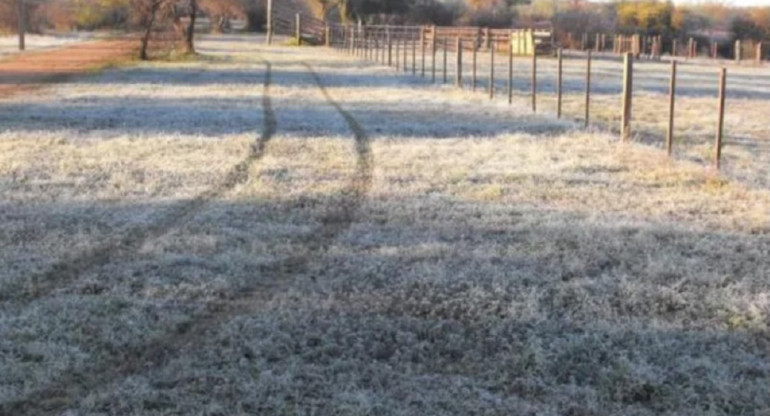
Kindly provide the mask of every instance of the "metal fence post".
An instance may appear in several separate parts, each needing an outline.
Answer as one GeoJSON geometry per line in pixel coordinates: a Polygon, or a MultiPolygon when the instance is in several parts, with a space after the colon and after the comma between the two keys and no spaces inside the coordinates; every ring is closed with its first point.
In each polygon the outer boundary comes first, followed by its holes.
{"type": "Polygon", "coordinates": [[[508,90],[508,100],[509,106],[513,101],[513,54],[512,35],[512,31],[508,36],[508,86],[507,84],[508,90]]]}
{"type": "Polygon", "coordinates": [[[666,150],[668,155],[671,156],[673,148],[673,137],[675,116],[675,97],[676,87],[677,65],[677,61],[672,59],[671,65],[671,69],[669,91],[669,113],[668,126],[666,140],[666,150]]]}
{"type": "Polygon", "coordinates": [[[724,121],[726,88],[727,68],[722,68],[720,73],[719,86],[719,91],[718,118],[716,135],[715,146],[715,154],[714,165],[716,169],[720,169],[721,165],[722,142],[723,138],[724,121]]]}
{"type": "Polygon", "coordinates": [[[623,95],[621,125],[621,141],[629,141],[631,134],[632,97],[633,85],[633,61],[634,57],[632,53],[626,53],[624,59],[623,86],[623,95]]]}
{"type": "MultiPolygon", "coordinates": [[[[563,71],[563,52],[560,47],[557,51],[557,114],[557,118],[561,118],[562,112],[562,93],[563,71]]],[[[588,51],[590,54],[590,49],[588,51]]]]}
{"type": "Polygon", "coordinates": [[[495,93],[495,49],[496,45],[494,40],[489,40],[490,63],[490,67],[489,90],[489,98],[493,100],[495,93]]]}
{"type": "Polygon", "coordinates": [[[531,101],[532,111],[535,112],[537,111],[537,55],[535,50],[533,50],[532,58],[531,81],[531,101]]]}
{"type": "Polygon", "coordinates": [[[462,38],[458,36],[456,40],[456,86],[462,88],[463,65],[462,56],[462,38]]]}
{"type": "Polygon", "coordinates": [[[585,91],[585,125],[586,129],[589,125],[590,117],[590,104],[591,82],[591,72],[592,56],[591,51],[588,51],[586,63],[586,68],[585,91]]]}

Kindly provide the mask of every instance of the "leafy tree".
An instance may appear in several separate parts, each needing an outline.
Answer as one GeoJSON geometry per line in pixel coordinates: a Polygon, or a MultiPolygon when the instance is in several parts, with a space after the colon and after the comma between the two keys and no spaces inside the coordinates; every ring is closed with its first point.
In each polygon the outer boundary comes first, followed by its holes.
{"type": "Polygon", "coordinates": [[[747,11],[735,17],[731,22],[730,29],[734,39],[761,41],[763,40],[770,39],[770,7],[764,7],[762,8],[755,8],[747,11]]]}
{"type": "Polygon", "coordinates": [[[476,26],[495,27],[510,27],[516,16],[515,5],[520,2],[516,0],[466,0],[468,9],[465,15],[461,20],[463,24],[467,24],[476,26]]]}
{"type": "Polygon", "coordinates": [[[618,29],[627,33],[664,34],[670,33],[672,28],[672,18],[674,11],[674,5],[670,2],[660,2],[652,0],[645,0],[634,2],[623,2],[618,5],[617,14],[617,19],[618,29]]]}

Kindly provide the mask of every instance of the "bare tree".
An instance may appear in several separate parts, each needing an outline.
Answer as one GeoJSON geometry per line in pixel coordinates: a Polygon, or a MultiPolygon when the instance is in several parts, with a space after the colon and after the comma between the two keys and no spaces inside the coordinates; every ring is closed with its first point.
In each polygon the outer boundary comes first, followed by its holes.
{"type": "Polygon", "coordinates": [[[143,33],[141,37],[140,55],[140,59],[144,60],[148,60],[148,49],[150,38],[154,29],[156,22],[163,13],[171,0],[131,0],[131,9],[133,16],[136,21],[143,29],[143,33]]]}
{"type": "Polygon", "coordinates": [[[195,26],[199,9],[198,2],[197,0],[187,0],[185,5],[182,7],[174,7],[173,13],[174,25],[176,31],[183,40],[183,54],[195,54],[195,48],[194,38],[195,34],[195,26]],[[184,16],[188,18],[186,25],[183,20],[184,16]]]}
{"type": "MultiPolygon", "coordinates": [[[[248,14],[249,4],[242,0],[199,0],[201,9],[211,18],[211,30],[215,33],[222,33],[227,29],[232,18],[247,18],[248,14]]],[[[255,6],[252,3],[252,8],[255,6]]]]}

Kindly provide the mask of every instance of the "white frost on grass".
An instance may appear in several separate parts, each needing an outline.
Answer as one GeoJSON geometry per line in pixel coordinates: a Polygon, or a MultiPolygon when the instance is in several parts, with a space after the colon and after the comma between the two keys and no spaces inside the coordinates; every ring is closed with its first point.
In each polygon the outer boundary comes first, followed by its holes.
{"type": "MultiPolygon", "coordinates": [[[[737,179],[751,186],[770,187],[770,137],[767,133],[765,115],[770,113],[770,76],[765,66],[757,67],[751,61],[739,66],[728,64],[727,91],[727,102],[724,131],[723,172],[733,179],[737,179]]],[[[713,144],[717,122],[717,92],[720,67],[710,62],[682,62],[678,65],[674,152],[678,158],[695,161],[705,166],[710,165],[713,157],[713,144]]],[[[634,89],[632,119],[633,140],[643,142],[658,148],[663,148],[668,119],[668,96],[670,63],[642,60],[634,62],[634,89]]],[[[623,63],[616,57],[594,57],[592,64],[591,122],[606,131],[618,130],[620,122],[623,63]]],[[[563,113],[565,118],[582,121],[584,117],[585,57],[567,51],[563,66],[563,113]]],[[[537,70],[538,112],[555,116],[557,71],[556,59],[549,57],[538,57],[537,70]]],[[[513,69],[514,102],[525,107],[529,106],[531,94],[531,57],[515,57],[513,69]]],[[[507,100],[508,59],[500,54],[494,64],[498,100],[507,100]]],[[[478,58],[478,96],[484,97],[489,81],[489,53],[481,51],[478,58]]],[[[463,67],[465,89],[470,89],[472,68],[470,52],[466,52],[463,67]]],[[[448,85],[453,85],[456,68],[452,51],[448,63],[448,85]]],[[[437,54],[437,82],[442,83],[442,51],[437,54]]],[[[428,52],[427,67],[429,80],[431,61],[428,52]]],[[[418,53],[418,68],[422,65],[418,53]]]]}
{"type": "Polygon", "coordinates": [[[126,348],[150,345],[213,304],[229,302],[247,289],[279,284],[280,290],[249,305],[252,311],[205,331],[165,363],[127,378],[115,377],[66,410],[85,414],[156,415],[172,413],[277,414],[563,414],[703,415],[758,414],[769,410],[767,340],[770,309],[768,218],[770,192],[726,180],[692,163],[668,161],[653,147],[617,144],[610,134],[580,131],[575,125],[465,92],[438,87],[320,49],[264,48],[259,38],[208,36],[199,46],[219,59],[180,64],[151,64],[74,81],[41,94],[0,104],[8,113],[0,139],[1,234],[0,283],[4,289],[72,249],[153,221],[170,205],[200,193],[245,155],[261,124],[261,57],[271,60],[275,73],[271,92],[279,128],[263,159],[251,167],[249,179],[207,206],[186,223],[105,264],[97,266],[40,300],[2,304],[0,313],[0,403],[9,402],[88,363],[115,362],[126,348]],[[319,226],[350,200],[350,183],[359,164],[346,123],[324,99],[302,62],[312,63],[331,95],[363,125],[372,140],[373,179],[358,214],[285,282],[276,282],[265,266],[307,251],[305,240],[320,240],[319,226]],[[88,110],[107,106],[127,108],[124,115],[88,110]],[[136,116],[129,107],[142,102],[153,109],[136,116]]]}
{"type": "MultiPolygon", "coordinates": [[[[53,49],[90,39],[93,35],[86,33],[74,33],[72,34],[42,35],[32,34],[27,34],[25,38],[26,51],[36,51],[49,49],[53,49]]],[[[18,49],[18,36],[0,36],[0,59],[20,53],[18,49]]]]}

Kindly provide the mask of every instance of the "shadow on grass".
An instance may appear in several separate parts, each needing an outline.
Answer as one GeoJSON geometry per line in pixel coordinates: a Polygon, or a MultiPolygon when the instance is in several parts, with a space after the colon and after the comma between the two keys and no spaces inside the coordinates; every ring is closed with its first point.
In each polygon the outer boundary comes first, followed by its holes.
{"type": "MultiPolygon", "coordinates": [[[[31,364],[22,351],[55,342],[58,350],[87,352],[87,364],[67,367],[57,378],[22,379],[15,369],[4,380],[7,389],[32,388],[1,405],[4,414],[55,414],[113,400],[113,392],[95,393],[130,378],[145,385],[151,396],[123,397],[120,401],[141,408],[167,394],[179,395],[172,408],[192,410],[203,394],[230,410],[244,403],[263,412],[278,411],[279,402],[266,398],[302,390],[294,404],[300,408],[337,409],[346,405],[333,387],[343,382],[348,388],[368,390],[373,400],[384,400],[396,409],[414,412],[442,407],[447,414],[466,414],[468,402],[478,409],[514,412],[524,399],[530,408],[565,413],[578,410],[610,409],[612,414],[705,411],[726,415],[767,410],[770,400],[764,393],[770,375],[767,334],[750,329],[762,323],[734,307],[769,289],[766,279],[770,241],[760,236],[715,232],[697,232],[660,225],[617,225],[589,220],[584,213],[529,208],[433,196],[365,201],[337,233],[314,232],[318,223],[342,224],[328,213],[349,202],[345,193],[274,201],[259,199],[238,203],[217,202],[170,236],[161,247],[119,259],[85,282],[77,281],[48,297],[4,309],[21,324],[41,313],[57,326],[57,339],[39,323],[4,329],[15,353],[3,353],[6,368],[36,368],[35,374],[48,374],[56,360],[50,348],[31,364]],[[175,299],[152,293],[175,293],[172,287],[206,290],[214,281],[226,282],[215,297],[175,299]],[[79,308],[48,314],[60,302],[85,305],[77,317],[68,315],[79,308]],[[139,319],[135,314],[184,316],[171,322],[139,319]],[[133,339],[114,336],[113,330],[123,328],[144,334],[133,339]],[[203,238],[216,241],[213,251],[188,245],[203,238]],[[110,326],[87,334],[77,328],[85,322],[110,326]],[[285,381],[272,385],[267,372],[285,375],[285,381]],[[272,258],[271,246],[287,246],[272,258]],[[106,307],[119,298],[122,308],[106,307]],[[499,400],[485,400],[478,389],[499,400]],[[130,329],[129,320],[145,327],[130,329]],[[194,377],[204,370],[207,379],[194,377]]],[[[44,233],[57,233],[69,218],[99,215],[90,204],[38,205],[18,208],[28,218],[49,217],[44,233]]],[[[142,218],[164,206],[151,204],[121,207],[126,218],[142,218]]]]}

